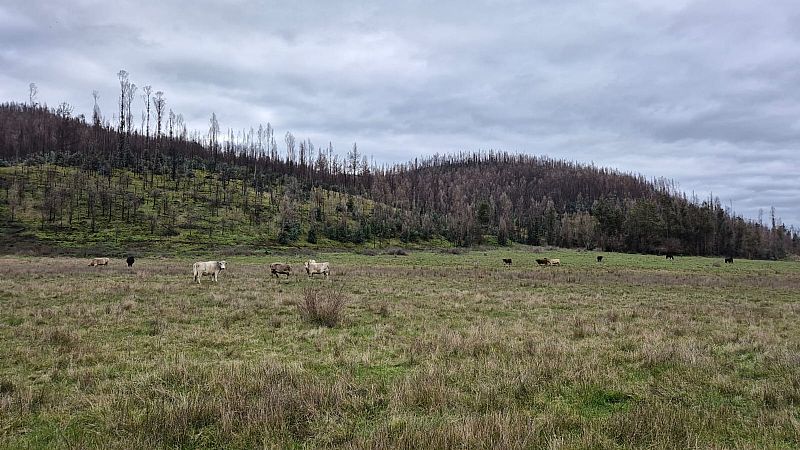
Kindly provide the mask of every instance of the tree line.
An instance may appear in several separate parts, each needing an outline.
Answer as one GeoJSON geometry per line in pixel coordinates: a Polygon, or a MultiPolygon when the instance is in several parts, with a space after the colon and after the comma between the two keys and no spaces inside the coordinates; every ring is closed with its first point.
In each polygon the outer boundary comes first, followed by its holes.
{"type": "MultiPolygon", "coordinates": [[[[525,243],[636,252],[671,252],[698,255],[724,255],[754,258],[781,258],[800,253],[798,230],[780,223],[773,208],[767,218],[747,219],[722,206],[718,198],[689,198],[667,179],[649,180],[640,175],[548,158],[492,151],[436,155],[400,164],[375,164],[354,145],[344,156],[337,153],[330,142],[321,148],[286,131],[280,144],[270,123],[250,129],[222,131],[216,114],[211,113],[207,132],[189,131],[182,116],[168,108],[165,93],[146,85],[139,90],[125,71],[120,71],[119,113],[105,119],[96,103],[100,93],[92,92],[95,103],[90,121],[63,102],[53,109],[36,101],[37,89],[31,84],[29,103],[0,103],[0,160],[5,165],[49,164],[77,169],[69,189],[54,189],[52,183],[40,183],[42,227],[53,223],[80,204],[87,215],[92,211],[91,230],[97,230],[96,215],[121,214],[128,220],[151,222],[150,230],[175,228],[183,218],[165,199],[167,190],[205,203],[213,215],[221,209],[235,207],[250,225],[274,224],[276,240],[287,245],[302,239],[312,243],[323,237],[336,241],[361,243],[392,238],[412,242],[443,238],[457,245],[525,243]],[[105,177],[106,188],[66,194],[105,177]],[[139,213],[140,205],[160,201],[165,202],[148,216],[139,213]],[[196,173],[208,174],[198,181],[196,173]]],[[[7,209],[12,221],[25,189],[24,176],[5,183],[7,209]]]]}

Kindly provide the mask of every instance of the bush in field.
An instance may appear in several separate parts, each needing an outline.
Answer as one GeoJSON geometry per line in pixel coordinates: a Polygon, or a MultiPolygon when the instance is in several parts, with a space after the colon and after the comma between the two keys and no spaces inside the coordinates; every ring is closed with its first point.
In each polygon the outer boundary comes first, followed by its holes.
{"type": "Polygon", "coordinates": [[[346,303],[346,297],[341,293],[328,289],[324,289],[305,288],[303,298],[297,305],[298,312],[303,320],[309,323],[321,326],[334,327],[341,323],[346,303]]]}

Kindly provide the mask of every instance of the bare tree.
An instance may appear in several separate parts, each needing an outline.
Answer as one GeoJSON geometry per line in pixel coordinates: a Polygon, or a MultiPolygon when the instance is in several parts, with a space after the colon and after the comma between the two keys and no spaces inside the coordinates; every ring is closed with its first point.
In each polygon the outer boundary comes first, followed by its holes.
{"type": "Polygon", "coordinates": [[[295,138],[291,132],[287,132],[285,136],[286,149],[287,153],[286,158],[287,156],[287,163],[293,163],[295,160],[295,138]]]}
{"type": "Polygon", "coordinates": [[[218,148],[218,136],[220,131],[219,124],[216,114],[212,112],[212,115],[210,119],[209,134],[209,146],[211,150],[215,167],[216,167],[218,148]]]}
{"type": "MultiPolygon", "coordinates": [[[[128,72],[124,70],[120,70],[117,75],[120,82],[120,114],[119,118],[120,122],[118,131],[121,136],[125,133],[125,115],[126,109],[125,104],[128,97],[128,92],[130,84],[128,77],[128,72]]],[[[120,139],[120,151],[124,143],[124,139],[120,139]]]]}
{"type": "Polygon", "coordinates": [[[152,88],[150,85],[145,85],[142,89],[143,93],[141,97],[144,102],[145,106],[146,122],[146,130],[145,137],[149,139],[150,133],[150,99],[152,88]]]}
{"type": "Polygon", "coordinates": [[[257,129],[256,135],[257,143],[256,147],[257,151],[257,157],[261,157],[264,152],[264,146],[266,130],[262,124],[259,124],[258,131],[257,129]]]}
{"type": "Polygon", "coordinates": [[[126,120],[127,134],[130,135],[132,130],[133,118],[131,113],[133,100],[135,96],[137,90],[137,86],[130,82],[128,89],[126,101],[126,120]]]}
{"type": "Polygon", "coordinates": [[[156,138],[160,140],[161,134],[161,128],[163,116],[165,109],[166,101],[164,97],[164,93],[162,91],[158,91],[155,93],[155,97],[153,101],[156,115],[157,123],[156,138]]]}
{"type": "Polygon", "coordinates": [[[353,183],[355,184],[356,175],[359,165],[361,159],[361,155],[358,150],[357,143],[354,142],[352,149],[348,154],[348,168],[350,169],[353,179],[353,183]]]}
{"type": "Polygon", "coordinates": [[[268,121],[266,129],[266,144],[268,148],[269,155],[270,161],[276,161],[278,157],[277,150],[277,146],[274,137],[274,130],[268,121]]]}
{"type": "Polygon", "coordinates": [[[183,115],[179,113],[176,117],[176,127],[179,138],[183,140],[186,140],[188,136],[188,132],[183,115]]]}
{"type": "Polygon", "coordinates": [[[99,93],[96,89],[92,93],[93,100],[94,102],[92,120],[94,127],[99,128],[102,124],[102,120],[101,113],[100,109],[98,105],[99,93]]]}
{"type": "Polygon", "coordinates": [[[173,138],[173,131],[175,123],[176,116],[172,109],[170,108],[168,116],[168,135],[170,140],[174,139],[173,138]]]}
{"type": "Polygon", "coordinates": [[[32,82],[29,85],[29,96],[30,106],[33,107],[37,106],[36,98],[38,94],[38,88],[36,84],[32,82]]]}
{"type": "Polygon", "coordinates": [[[62,118],[67,119],[71,117],[74,110],[73,106],[66,102],[61,102],[56,111],[56,115],[62,118]]]}

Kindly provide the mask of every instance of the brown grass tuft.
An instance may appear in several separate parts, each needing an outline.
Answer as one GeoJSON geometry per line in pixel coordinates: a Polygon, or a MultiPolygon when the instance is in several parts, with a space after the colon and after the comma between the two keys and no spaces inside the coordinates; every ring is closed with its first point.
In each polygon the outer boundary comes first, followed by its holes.
{"type": "Polygon", "coordinates": [[[43,335],[43,341],[49,344],[65,349],[74,349],[79,343],[79,336],[74,332],[57,328],[45,331],[43,335]]]}
{"type": "Polygon", "coordinates": [[[305,288],[303,295],[303,300],[297,304],[298,311],[302,319],[306,322],[320,326],[333,327],[339,325],[342,319],[345,306],[347,302],[345,296],[340,292],[327,289],[305,288]]]}
{"type": "Polygon", "coordinates": [[[145,331],[147,335],[152,336],[160,335],[165,331],[166,327],[166,323],[163,319],[159,318],[148,320],[146,324],[146,329],[145,331]]]}
{"type": "Polygon", "coordinates": [[[118,305],[118,309],[120,312],[125,311],[130,311],[134,309],[137,305],[136,301],[130,298],[124,300],[118,305]]]}

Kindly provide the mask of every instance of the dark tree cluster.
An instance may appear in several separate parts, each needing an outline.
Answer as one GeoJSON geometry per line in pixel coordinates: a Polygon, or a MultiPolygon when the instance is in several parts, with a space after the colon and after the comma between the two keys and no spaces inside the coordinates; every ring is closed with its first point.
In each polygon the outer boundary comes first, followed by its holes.
{"type": "Polygon", "coordinates": [[[482,243],[491,235],[500,245],[510,241],[567,247],[601,248],[606,250],[651,253],[669,252],[696,255],[726,255],[753,258],[782,258],[800,252],[800,240],[797,230],[781,224],[772,208],[769,222],[747,220],[722,207],[718,198],[710,197],[704,200],[689,198],[678,190],[674,183],[664,179],[648,180],[643,176],[569,162],[525,155],[489,152],[440,156],[393,167],[372,180],[371,198],[391,206],[412,211],[435,219],[436,232],[461,245],[482,243]]]}

